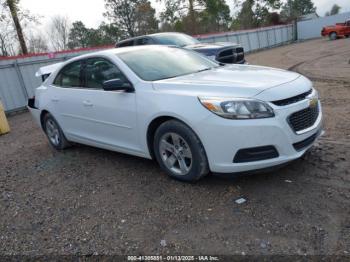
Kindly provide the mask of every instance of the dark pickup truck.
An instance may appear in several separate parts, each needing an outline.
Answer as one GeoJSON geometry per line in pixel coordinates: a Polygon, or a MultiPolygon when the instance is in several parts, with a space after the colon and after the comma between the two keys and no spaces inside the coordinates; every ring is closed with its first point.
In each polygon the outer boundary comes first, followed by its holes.
{"type": "Polygon", "coordinates": [[[226,42],[218,43],[201,43],[196,39],[188,35],[180,33],[158,33],[154,34],[146,35],[132,38],[121,41],[116,44],[116,47],[136,46],[141,45],[170,45],[177,46],[195,51],[205,55],[212,59],[216,60],[221,63],[230,64],[236,63],[241,64],[245,63],[244,50],[240,45],[233,43],[226,42]]]}

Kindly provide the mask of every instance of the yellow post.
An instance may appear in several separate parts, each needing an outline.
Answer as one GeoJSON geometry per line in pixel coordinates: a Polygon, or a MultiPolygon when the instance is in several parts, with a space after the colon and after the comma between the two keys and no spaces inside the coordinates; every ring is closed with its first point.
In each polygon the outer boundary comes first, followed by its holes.
{"type": "Polygon", "coordinates": [[[5,134],[9,132],[10,132],[10,128],[7,120],[6,117],[4,110],[4,108],[0,100],[0,135],[5,134]]]}

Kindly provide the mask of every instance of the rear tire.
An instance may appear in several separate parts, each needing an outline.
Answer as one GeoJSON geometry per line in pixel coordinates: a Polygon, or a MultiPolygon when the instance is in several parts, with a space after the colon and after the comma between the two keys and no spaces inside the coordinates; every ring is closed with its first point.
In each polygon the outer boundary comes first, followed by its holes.
{"type": "Polygon", "coordinates": [[[153,145],[155,156],[161,168],[171,177],[183,181],[191,182],[198,180],[209,173],[209,169],[208,162],[204,148],[198,137],[188,126],[181,122],[176,120],[169,120],[160,125],[156,131],[153,145]]]}
{"type": "Polygon", "coordinates": [[[332,40],[336,40],[337,38],[337,33],[335,32],[331,32],[329,35],[329,39],[332,40]]]}
{"type": "Polygon", "coordinates": [[[51,114],[48,113],[44,116],[43,121],[43,128],[46,134],[51,145],[57,150],[62,150],[70,146],[69,142],[65,137],[62,130],[57,122],[51,114]]]}

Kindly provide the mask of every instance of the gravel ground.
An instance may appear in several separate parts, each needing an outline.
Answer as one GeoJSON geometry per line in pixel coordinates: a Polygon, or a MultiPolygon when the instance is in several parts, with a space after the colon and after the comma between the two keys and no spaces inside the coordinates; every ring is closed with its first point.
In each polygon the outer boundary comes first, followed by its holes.
{"type": "Polygon", "coordinates": [[[45,254],[193,254],[239,254],[256,255],[276,254],[345,255],[350,260],[350,102],[350,39],[342,39],[331,42],[324,38],[312,41],[289,45],[252,54],[247,57],[250,63],[291,69],[305,74],[313,80],[322,97],[326,134],[304,157],[277,171],[240,177],[221,177],[211,175],[194,184],[181,183],[168,178],[153,161],[79,145],[62,152],[56,152],[49,145],[42,131],[34,124],[28,112],[9,117],[12,133],[0,137],[0,254],[40,255],[45,254]],[[242,196],[248,201],[240,205],[234,202],[242,196]]]}

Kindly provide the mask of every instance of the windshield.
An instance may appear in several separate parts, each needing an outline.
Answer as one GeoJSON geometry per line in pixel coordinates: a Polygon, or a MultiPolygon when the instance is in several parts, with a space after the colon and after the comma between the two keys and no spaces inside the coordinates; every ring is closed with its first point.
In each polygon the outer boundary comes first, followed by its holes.
{"type": "Polygon", "coordinates": [[[192,45],[200,43],[198,40],[190,36],[183,34],[178,34],[174,33],[170,34],[162,33],[163,34],[155,35],[154,34],[153,38],[157,39],[159,44],[166,45],[173,45],[183,47],[188,45],[192,45]]]}
{"type": "Polygon", "coordinates": [[[152,49],[146,48],[133,50],[118,54],[118,57],[134,72],[142,79],[148,81],[153,81],[175,77],[211,69],[220,65],[192,51],[188,51],[180,48],[170,48],[162,48],[152,49]]]}

